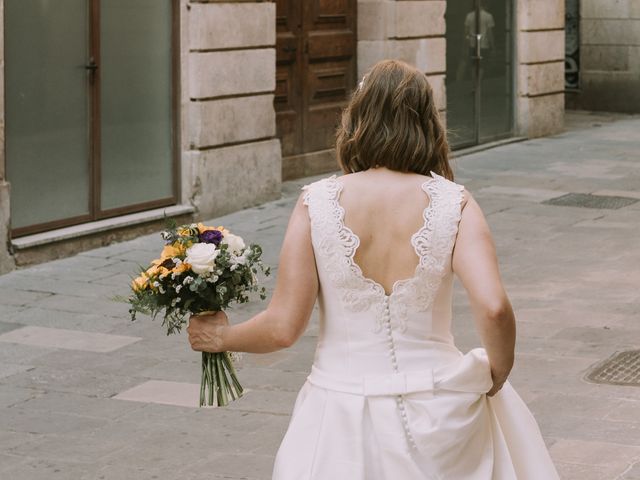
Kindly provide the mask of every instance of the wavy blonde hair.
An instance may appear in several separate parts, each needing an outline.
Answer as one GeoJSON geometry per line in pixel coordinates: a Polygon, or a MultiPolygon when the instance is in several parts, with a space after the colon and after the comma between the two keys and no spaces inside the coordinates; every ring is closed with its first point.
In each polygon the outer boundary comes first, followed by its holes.
{"type": "Polygon", "coordinates": [[[342,114],[342,120],[337,132],[336,149],[338,162],[344,173],[353,173],[382,165],[393,170],[428,175],[432,171],[453,181],[453,172],[449,163],[449,145],[434,101],[432,89],[424,73],[406,63],[396,60],[384,60],[375,64],[365,76],[342,114]]]}

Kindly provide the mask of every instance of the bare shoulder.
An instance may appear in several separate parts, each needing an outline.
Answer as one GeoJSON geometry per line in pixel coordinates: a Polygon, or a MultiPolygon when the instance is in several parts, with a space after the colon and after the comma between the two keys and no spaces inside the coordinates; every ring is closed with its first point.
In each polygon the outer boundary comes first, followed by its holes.
{"type": "Polygon", "coordinates": [[[461,210],[464,213],[477,215],[478,214],[483,215],[482,210],[475,198],[469,190],[464,186],[462,192],[463,197],[462,201],[461,210]]]}
{"type": "Polygon", "coordinates": [[[470,202],[475,202],[475,200],[472,195],[470,191],[465,187],[462,187],[462,195],[461,210],[464,210],[466,206],[470,202]]]}

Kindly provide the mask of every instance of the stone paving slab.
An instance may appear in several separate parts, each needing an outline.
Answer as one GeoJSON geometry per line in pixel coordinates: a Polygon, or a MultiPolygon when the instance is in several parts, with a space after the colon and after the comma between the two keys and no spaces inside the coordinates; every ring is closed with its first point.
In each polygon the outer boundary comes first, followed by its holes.
{"type": "Polygon", "coordinates": [[[479,189],[478,193],[485,195],[505,195],[509,197],[524,197],[538,201],[542,201],[561,196],[566,194],[567,192],[545,189],[518,187],[496,186],[490,186],[479,189]]]}
{"type": "Polygon", "coordinates": [[[12,326],[12,328],[7,327],[8,330],[22,327],[26,325],[51,328],[68,329],[90,332],[110,333],[114,328],[119,329],[117,333],[121,333],[122,320],[122,316],[106,316],[98,310],[91,313],[68,312],[57,310],[51,310],[38,306],[33,307],[26,307],[16,311],[6,313],[4,325],[12,326]]]}
{"type": "Polygon", "coordinates": [[[156,380],[151,380],[127,390],[116,395],[112,398],[118,400],[149,403],[157,403],[161,404],[188,407],[198,407],[200,395],[200,385],[196,384],[156,380]]]}
{"type": "Polygon", "coordinates": [[[80,350],[90,352],[110,352],[121,348],[132,343],[139,341],[141,338],[98,333],[92,333],[73,330],[69,330],[32,326],[27,326],[0,335],[0,342],[7,342],[42,347],[59,348],[73,350],[80,350]]]}

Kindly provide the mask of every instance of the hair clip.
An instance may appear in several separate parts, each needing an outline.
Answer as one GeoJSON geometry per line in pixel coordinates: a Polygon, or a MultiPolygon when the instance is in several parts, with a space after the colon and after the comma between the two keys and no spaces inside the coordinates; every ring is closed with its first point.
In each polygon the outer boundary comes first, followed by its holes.
{"type": "Polygon", "coordinates": [[[362,89],[364,82],[365,78],[366,80],[367,74],[365,74],[362,79],[359,83],[358,85],[358,89],[362,89]]]}

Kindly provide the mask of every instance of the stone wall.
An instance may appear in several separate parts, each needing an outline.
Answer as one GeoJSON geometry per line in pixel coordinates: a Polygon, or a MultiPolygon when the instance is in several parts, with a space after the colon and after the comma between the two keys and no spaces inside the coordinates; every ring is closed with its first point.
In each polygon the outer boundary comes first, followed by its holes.
{"type": "Polygon", "coordinates": [[[358,74],[360,79],[371,66],[382,59],[391,58],[400,59],[416,66],[427,75],[434,90],[435,99],[440,110],[446,110],[445,76],[446,70],[445,10],[447,1],[442,0],[394,1],[384,0],[358,1],[358,74]]]}
{"type": "Polygon", "coordinates": [[[564,9],[564,0],[517,0],[517,62],[518,66],[517,91],[517,129],[519,134],[530,137],[538,137],[562,131],[564,123],[564,58],[565,54],[564,9]]]}
{"type": "MultiPolygon", "coordinates": [[[[536,137],[562,131],[564,116],[564,0],[518,0],[516,5],[517,15],[517,77],[518,91],[516,101],[517,133],[529,137],[536,137]]],[[[416,66],[426,73],[433,87],[437,105],[446,119],[446,96],[445,85],[446,63],[445,14],[447,2],[443,0],[396,1],[392,0],[363,0],[358,3],[358,74],[361,78],[373,64],[385,58],[399,58],[416,66]]]]}
{"type": "Polygon", "coordinates": [[[275,85],[275,3],[257,2],[213,2],[182,0],[181,32],[182,46],[182,202],[196,206],[199,218],[209,218],[277,198],[281,187],[281,159],[280,142],[275,137],[275,111],[273,105],[275,85]]]}
{"type": "Polygon", "coordinates": [[[640,0],[582,0],[580,16],[580,62],[580,87],[578,92],[567,92],[567,105],[571,108],[632,113],[640,113],[640,0]]]}
{"type": "MultiPolygon", "coordinates": [[[[5,122],[4,93],[0,97],[0,274],[4,273],[14,268],[15,264],[13,256],[11,255],[10,238],[10,185],[5,179],[5,149],[4,145],[5,133],[5,122]]],[[[0,92],[4,92],[4,35],[0,35],[0,92]]],[[[0,30],[4,23],[3,15],[4,9],[3,1],[0,0],[0,30]]]]}

